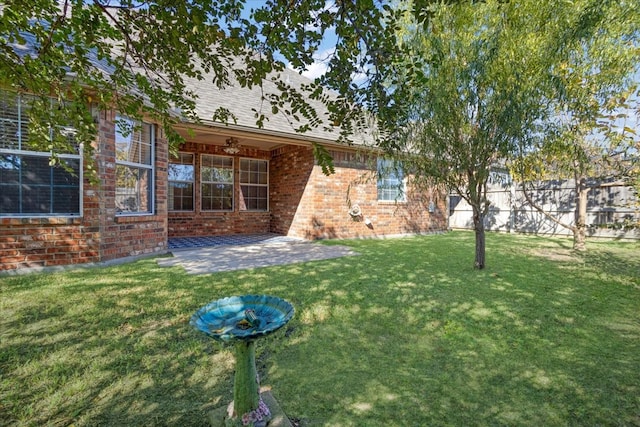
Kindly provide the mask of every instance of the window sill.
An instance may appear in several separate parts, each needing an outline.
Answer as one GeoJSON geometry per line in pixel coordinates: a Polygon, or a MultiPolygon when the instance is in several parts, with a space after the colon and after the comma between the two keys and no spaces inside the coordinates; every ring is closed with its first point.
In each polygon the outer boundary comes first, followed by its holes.
{"type": "Polygon", "coordinates": [[[161,221],[164,219],[162,216],[153,214],[139,214],[135,215],[119,215],[115,217],[115,223],[135,223],[144,222],[161,221]]]}
{"type": "Polygon", "coordinates": [[[57,216],[47,217],[14,217],[0,217],[0,223],[3,225],[78,225],[82,223],[83,218],[79,216],[63,216],[55,217],[57,216]]]}
{"type": "Polygon", "coordinates": [[[381,205],[402,205],[407,204],[407,201],[405,200],[378,200],[377,203],[381,205]]]}

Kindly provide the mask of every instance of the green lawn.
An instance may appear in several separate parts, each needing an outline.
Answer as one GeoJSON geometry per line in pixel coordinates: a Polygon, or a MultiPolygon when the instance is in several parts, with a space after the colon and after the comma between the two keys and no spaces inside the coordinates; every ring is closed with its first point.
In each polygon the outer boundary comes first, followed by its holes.
{"type": "Polygon", "coordinates": [[[296,315],[286,328],[258,343],[257,357],[263,385],[269,385],[288,416],[305,426],[427,426],[512,425],[553,426],[640,425],[640,243],[589,242],[587,255],[573,255],[570,240],[488,234],[487,270],[473,271],[473,233],[456,233],[401,239],[335,242],[352,246],[360,256],[286,266],[189,277],[179,268],[160,268],[154,259],[105,268],[0,278],[0,425],[94,425],[117,426],[148,425],[205,426],[206,412],[232,400],[233,360],[231,350],[206,338],[187,323],[194,311],[212,300],[231,295],[263,293],[284,297],[295,305],[296,315]]]}

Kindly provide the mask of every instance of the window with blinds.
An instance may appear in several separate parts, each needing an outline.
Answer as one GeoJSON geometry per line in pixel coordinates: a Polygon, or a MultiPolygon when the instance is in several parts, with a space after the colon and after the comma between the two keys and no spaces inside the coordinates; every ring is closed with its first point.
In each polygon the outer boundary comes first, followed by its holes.
{"type": "Polygon", "coordinates": [[[118,215],[152,214],[154,203],[154,128],[151,124],[137,121],[118,115],[116,119],[116,193],[115,197],[116,211],[118,215]]]}
{"type": "Polygon", "coordinates": [[[194,182],[195,178],[194,161],[194,154],[188,153],[178,153],[176,157],[172,157],[169,162],[168,175],[168,189],[169,193],[168,202],[168,209],[171,211],[194,211],[194,182]]]}
{"type": "MultiPolygon", "coordinates": [[[[29,137],[28,131],[30,118],[29,113],[30,103],[34,98],[8,91],[0,91],[0,216],[80,216],[82,208],[82,159],[80,153],[56,153],[58,162],[50,162],[53,153],[38,151],[34,142],[29,137]]],[[[59,128],[58,131],[71,140],[73,146],[74,131],[70,128],[59,128]]],[[[52,140],[55,129],[51,128],[49,136],[52,140]]],[[[51,108],[55,108],[55,101],[51,100],[51,108]]]]}
{"type": "Polygon", "coordinates": [[[377,162],[377,173],[378,171],[377,187],[378,201],[402,202],[406,201],[406,182],[404,178],[404,172],[401,162],[396,162],[392,160],[379,158],[377,162]]]}

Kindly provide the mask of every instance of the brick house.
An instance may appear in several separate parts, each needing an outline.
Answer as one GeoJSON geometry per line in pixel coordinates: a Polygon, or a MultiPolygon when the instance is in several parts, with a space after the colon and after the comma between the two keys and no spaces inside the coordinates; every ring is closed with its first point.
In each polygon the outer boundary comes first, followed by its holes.
{"type": "MultiPolygon", "coordinates": [[[[75,152],[60,157],[75,174],[48,166],[48,153],[30,152],[21,139],[26,125],[21,114],[21,97],[6,91],[0,92],[0,271],[6,271],[98,262],[167,252],[168,238],[238,234],[271,233],[309,239],[373,237],[430,232],[446,229],[446,197],[443,193],[414,191],[406,186],[407,178],[400,170],[386,168],[389,163],[361,145],[348,146],[336,143],[337,133],[318,128],[303,134],[296,133],[291,122],[284,114],[268,114],[263,128],[256,127],[254,111],[261,111],[259,89],[234,88],[220,89],[193,80],[193,89],[199,94],[198,115],[204,119],[198,124],[183,122],[175,127],[186,139],[175,155],[171,155],[162,128],[152,123],[136,123],[133,132],[125,136],[115,123],[129,120],[114,111],[98,111],[95,115],[99,130],[95,143],[95,162],[100,180],[97,186],[82,178],[83,159],[75,152]],[[334,158],[335,173],[326,177],[314,159],[312,143],[324,145],[334,158]],[[219,107],[225,107],[236,116],[235,124],[221,124],[206,119],[219,107]],[[356,204],[360,209],[360,216],[353,210],[356,204]]],[[[290,84],[301,84],[305,79],[291,70],[286,77],[290,84]]]]}

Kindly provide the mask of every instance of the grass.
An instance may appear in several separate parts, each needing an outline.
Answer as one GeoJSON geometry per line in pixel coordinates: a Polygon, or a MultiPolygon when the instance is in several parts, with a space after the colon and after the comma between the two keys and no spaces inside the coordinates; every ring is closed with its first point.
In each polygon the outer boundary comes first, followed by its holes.
{"type": "Polygon", "coordinates": [[[585,256],[572,253],[570,240],[488,234],[487,270],[473,271],[473,233],[459,232],[402,239],[332,242],[352,246],[361,256],[292,265],[198,276],[186,275],[181,268],[160,268],[154,259],[105,268],[0,278],[0,425],[38,426],[43,425],[162,425],[205,426],[206,411],[228,403],[232,397],[233,361],[231,350],[206,338],[187,324],[192,312],[210,301],[228,295],[268,293],[290,300],[296,308],[296,315],[286,328],[258,343],[257,358],[263,385],[267,385],[296,424],[314,426],[459,426],[463,425],[640,426],[640,243],[590,242],[585,256]]]}

